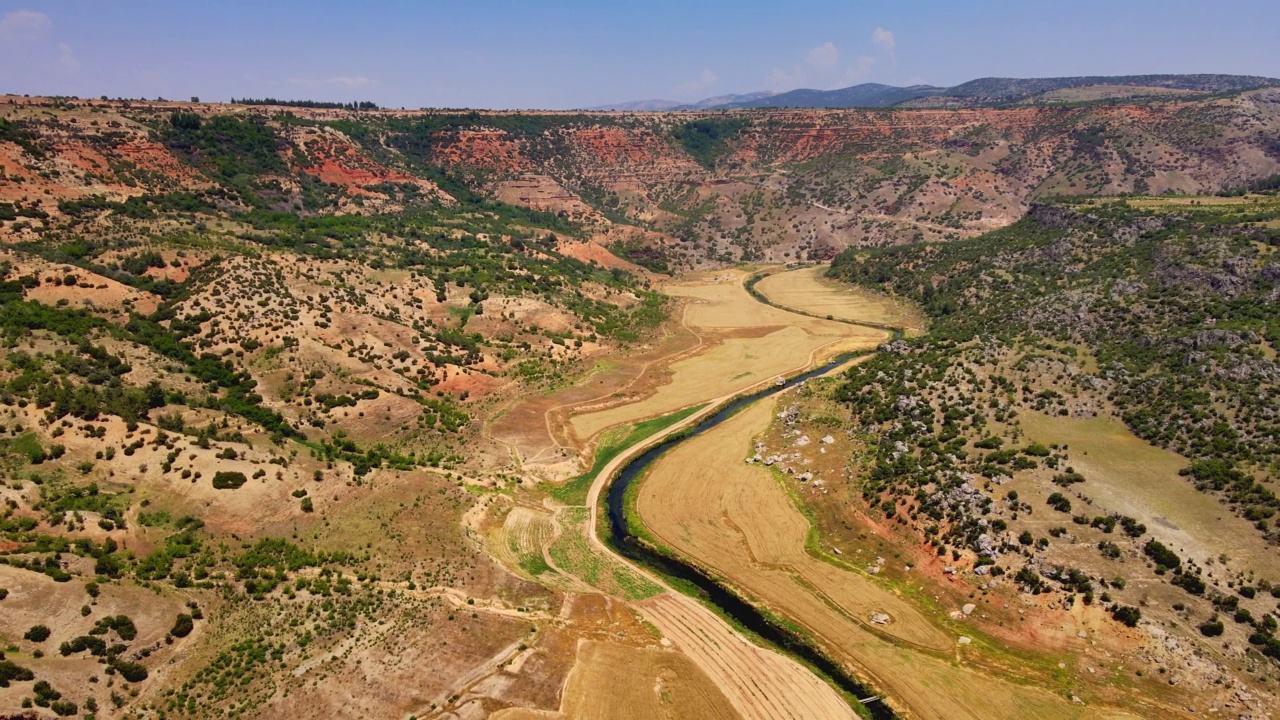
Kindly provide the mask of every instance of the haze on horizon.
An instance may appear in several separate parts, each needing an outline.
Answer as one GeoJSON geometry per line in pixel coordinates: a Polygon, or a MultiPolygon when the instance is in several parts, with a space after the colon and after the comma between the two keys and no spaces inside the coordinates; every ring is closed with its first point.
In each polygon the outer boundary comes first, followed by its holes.
{"type": "Polygon", "coordinates": [[[688,102],[719,94],[801,88],[831,89],[861,83],[952,85],[983,76],[1030,77],[1164,73],[1219,73],[1280,77],[1280,11],[1264,0],[1085,2],[1054,4],[996,1],[969,8],[935,0],[910,3],[814,0],[798,3],[712,0],[693,7],[669,0],[622,5],[574,0],[518,4],[514,0],[343,3],[330,0],[202,3],[0,0],[0,93],[225,100],[238,96],[340,101],[371,100],[387,107],[580,108],[651,97],[688,102]]]}

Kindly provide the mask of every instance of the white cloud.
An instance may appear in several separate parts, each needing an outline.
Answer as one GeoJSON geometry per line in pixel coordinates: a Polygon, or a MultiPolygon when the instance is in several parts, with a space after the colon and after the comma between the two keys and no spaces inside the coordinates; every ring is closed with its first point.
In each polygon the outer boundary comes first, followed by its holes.
{"type": "Polygon", "coordinates": [[[328,83],[352,88],[369,86],[377,84],[375,80],[362,76],[348,77],[350,76],[337,76],[327,79],[328,83]]]}
{"type": "Polygon", "coordinates": [[[827,42],[817,47],[813,48],[808,51],[807,58],[808,64],[813,67],[820,70],[828,70],[836,66],[839,61],[839,52],[836,46],[831,42],[827,42]]]}
{"type": "Polygon", "coordinates": [[[337,86],[347,88],[359,88],[372,86],[378,84],[376,80],[362,76],[334,76],[326,78],[289,78],[288,83],[292,85],[303,87],[312,87],[337,86]]]}
{"type": "Polygon", "coordinates": [[[74,73],[80,69],[80,64],[74,55],[71,47],[65,43],[59,43],[57,47],[58,51],[58,57],[55,63],[55,67],[60,71],[68,73],[74,73]]]}
{"type": "Polygon", "coordinates": [[[876,58],[863,54],[858,57],[854,65],[848,68],[846,74],[849,81],[854,82],[862,82],[869,79],[876,63],[876,58]]]}
{"type": "Polygon", "coordinates": [[[686,82],[679,85],[675,88],[675,92],[683,96],[690,96],[706,92],[718,81],[718,77],[715,73],[708,69],[703,69],[697,78],[686,82]]]}
{"type": "Polygon", "coordinates": [[[6,13],[0,20],[0,41],[6,44],[15,44],[43,39],[52,30],[52,22],[48,16],[42,13],[25,10],[19,10],[6,13]]]}
{"type": "Polygon", "coordinates": [[[893,33],[878,26],[873,32],[871,36],[871,40],[873,45],[885,54],[891,66],[896,66],[896,39],[893,33]]]}
{"type": "Polygon", "coordinates": [[[778,66],[765,78],[765,87],[770,90],[784,91],[802,87],[828,88],[870,81],[873,75],[897,67],[895,33],[877,26],[870,36],[872,51],[858,55],[851,60],[843,59],[838,47],[832,42],[827,42],[807,50],[804,63],[795,65],[789,70],[778,66]]]}
{"type": "Polygon", "coordinates": [[[81,66],[70,45],[64,42],[55,42],[51,36],[55,25],[50,17],[44,13],[27,10],[18,10],[5,13],[0,18],[0,74],[16,77],[33,78],[44,84],[52,80],[51,75],[68,76],[77,73],[81,66]]]}
{"type": "Polygon", "coordinates": [[[795,67],[789,72],[781,68],[775,68],[766,78],[764,82],[766,89],[777,91],[785,91],[795,89],[805,84],[807,78],[803,70],[799,67],[795,67]]]}

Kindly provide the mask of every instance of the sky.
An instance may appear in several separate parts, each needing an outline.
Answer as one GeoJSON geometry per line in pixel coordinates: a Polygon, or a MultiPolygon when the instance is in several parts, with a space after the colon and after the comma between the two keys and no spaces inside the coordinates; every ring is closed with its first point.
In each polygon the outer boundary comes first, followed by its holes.
{"type": "Polygon", "coordinates": [[[330,100],[371,100],[385,107],[581,108],[652,97],[686,102],[717,95],[804,87],[830,89],[862,83],[953,85],[982,76],[1036,77],[1162,73],[1227,73],[1280,77],[1280,5],[1274,0],[1078,0],[1074,2],[926,0],[867,1],[779,0],[529,0],[307,1],[237,0],[0,0],[0,93],[178,99],[227,100],[233,97],[330,100]]]}

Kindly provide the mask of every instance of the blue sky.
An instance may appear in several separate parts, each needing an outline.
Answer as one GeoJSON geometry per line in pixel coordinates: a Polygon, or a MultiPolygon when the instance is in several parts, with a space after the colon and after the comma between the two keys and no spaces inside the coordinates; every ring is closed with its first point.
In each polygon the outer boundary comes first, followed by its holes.
{"type": "Polygon", "coordinates": [[[367,99],[393,107],[569,108],[648,98],[684,100],[764,89],[833,88],[865,82],[948,85],[983,76],[1040,77],[1066,75],[1217,72],[1280,77],[1280,9],[1275,0],[1013,2],[736,0],[616,2],[577,0],[541,1],[474,0],[399,2],[140,0],[0,1],[0,92],[218,100],[244,96],[336,100],[367,99]]]}

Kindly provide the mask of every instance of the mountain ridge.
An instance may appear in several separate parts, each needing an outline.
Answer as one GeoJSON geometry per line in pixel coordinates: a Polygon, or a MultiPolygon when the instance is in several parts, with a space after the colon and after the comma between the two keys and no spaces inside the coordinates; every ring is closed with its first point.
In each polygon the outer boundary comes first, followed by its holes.
{"type": "Polygon", "coordinates": [[[776,93],[772,91],[757,91],[743,94],[728,94],[709,97],[692,103],[661,99],[652,99],[608,104],[583,109],[594,112],[621,111],[630,112],[684,110],[700,110],[720,108],[735,103],[747,103],[770,97],[776,93]]]}
{"type": "Polygon", "coordinates": [[[1133,88],[1132,94],[1114,93],[1104,98],[1140,97],[1160,91],[1209,94],[1246,90],[1280,84],[1280,79],[1261,76],[1223,74],[1146,74],[1109,76],[1069,76],[1041,78],[984,77],[947,87],[921,84],[906,86],[866,83],[829,90],[799,88],[783,92],[764,91],[710,97],[693,103],[683,103],[667,100],[647,100],[617,103],[586,109],[596,111],[677,111],[756,108],[853,108],[939,105],[967,107],[994,106],[1028,101],[1049,93],[1084,88],[1133,88]]]}
{"type": "MultiPolygon", "coordinates": [[[[57,214],[75,208],[127,202],[139,193],[169,203],[173,192],[195,193],[206,205],[320,216],[392,212],[487,198],[558,217],[557,236],[579,235],[563,249],[600,262],[618,263],[608,252],[658,272],[742,262],[828,259],[846,247],[968,238],[1016,221],[1039,198],[1069,195],[1148,195],[1217,193],[1252,186],[1280,173],[1280,87],[1230,95],[1186,96],[1176,102],[1027,104],[995,108],[785,110],[757,109],[654,113],[354,110],[329,108],[89,101],[11,97],[10,115],[0,126],[0,161],[7,167],[0,200],[24,203],[9,214],[57,214]]],[[[32,239],[31,219],[6,222],[5,232],[18,242],[32,239]]],[[[1006,81],[992,80],[982,92],[1004,92],[1006,81]]]]}

